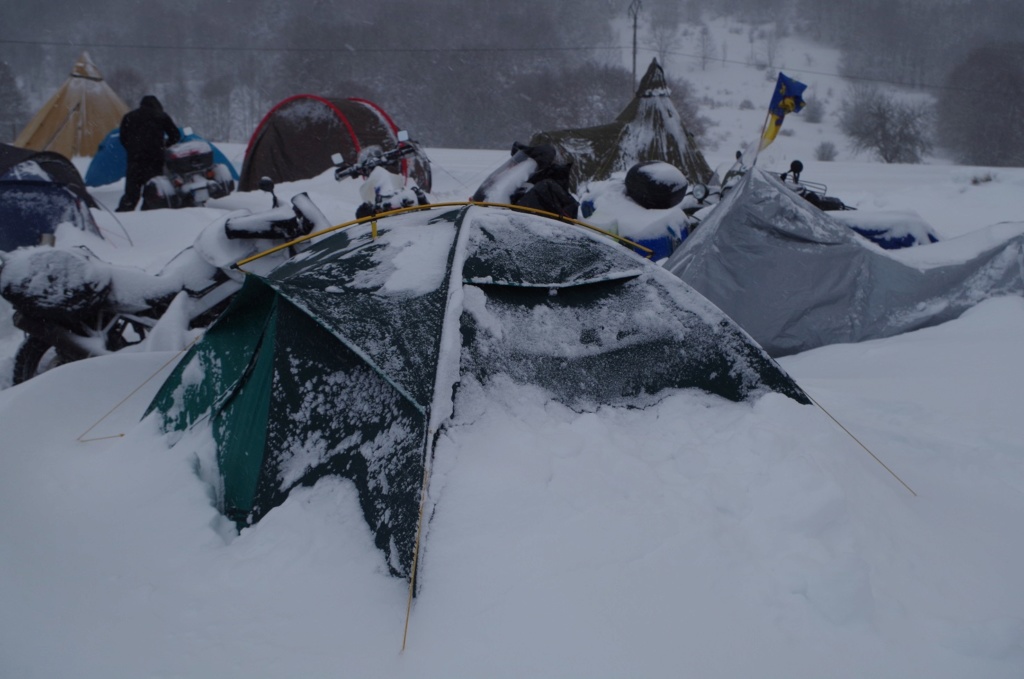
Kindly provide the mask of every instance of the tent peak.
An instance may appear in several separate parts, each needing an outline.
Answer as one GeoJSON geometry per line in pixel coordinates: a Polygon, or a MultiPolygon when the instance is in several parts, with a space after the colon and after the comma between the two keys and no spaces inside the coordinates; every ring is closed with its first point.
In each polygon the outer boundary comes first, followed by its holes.
{"type": "Polygon", "coordinates": [[[70,75],[72,77],[84,78],[97,81],[102,81],[103,77],[99,70],[91,59],[90,55],[87,51],[83,51],[76,62],[70,75]]]}
{"type": "Polygon", "coordinates": [[[662,67],[658,62],[656,58],[653,58],[650,66],[641,80],[637,90],[637,96],[641,97],[666,96],[670,93],[664,71],[662,67]]]}

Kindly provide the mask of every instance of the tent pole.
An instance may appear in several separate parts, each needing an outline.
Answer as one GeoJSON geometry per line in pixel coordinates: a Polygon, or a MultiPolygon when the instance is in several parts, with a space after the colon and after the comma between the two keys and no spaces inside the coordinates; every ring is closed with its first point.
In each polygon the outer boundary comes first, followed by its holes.
{"type": "Polygon", "coordinates": [[[421,496],[415,546],[414,545],[413,559],[411,567],[409,589],[401,652],[405,652],[409,623],[411,615],[411,606],[415,594],[416,578],[419,554],[421,543],[423,523],[429,476],[429,465],[424,464],[424,471],[421,490],[421,496]]]}
{"type": "Polygon", "coordinates": [[[755,166],[757,159],[762,148],[764,136],[771,114],[770,109],[766,114],[757,142],[757,146],[751,164],[751,169],[755,166]]]}

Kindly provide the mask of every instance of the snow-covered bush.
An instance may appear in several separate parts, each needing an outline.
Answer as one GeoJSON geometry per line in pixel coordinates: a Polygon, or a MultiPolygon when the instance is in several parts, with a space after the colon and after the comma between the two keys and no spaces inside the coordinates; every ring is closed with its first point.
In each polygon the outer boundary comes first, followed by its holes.
{"type": "Polygon", "coordinates": [[[827,141],[823,141],[814,149],[814,156],[817,161],[832,161],[836,159],[838,152],[834,143],[827,141]]]}

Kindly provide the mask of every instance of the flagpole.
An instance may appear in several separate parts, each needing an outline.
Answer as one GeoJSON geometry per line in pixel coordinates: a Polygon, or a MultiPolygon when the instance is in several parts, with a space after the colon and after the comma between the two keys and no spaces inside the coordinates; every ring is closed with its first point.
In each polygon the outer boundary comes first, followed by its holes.
{"type": "Polygon", "coordinates": [[[757,140],[757,146],[750,166],[752,169],[755,165],[760,152],[763,146],[764,135],[771,116],[771,110],[770,108],[766,113],[762,128],[757,140]]]}

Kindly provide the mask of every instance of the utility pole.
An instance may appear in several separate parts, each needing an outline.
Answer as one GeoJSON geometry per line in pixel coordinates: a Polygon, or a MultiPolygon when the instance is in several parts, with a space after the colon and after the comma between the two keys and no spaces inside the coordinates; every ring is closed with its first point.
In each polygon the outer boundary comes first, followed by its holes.
{"type": "Polygon", "coordinates": [[[632,63],[633,91],[635,92],[637,86],[636,75],[637,41],[637,32],[638,16],[642,5],[641,0],[632,0],[627,10],[633,21],[633,40],[632,63]]]}

